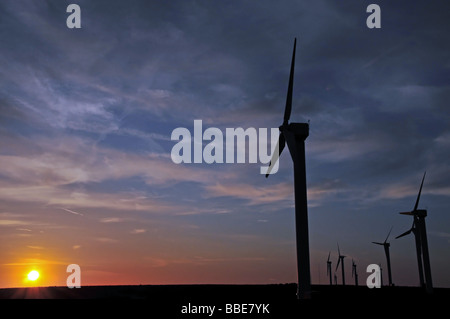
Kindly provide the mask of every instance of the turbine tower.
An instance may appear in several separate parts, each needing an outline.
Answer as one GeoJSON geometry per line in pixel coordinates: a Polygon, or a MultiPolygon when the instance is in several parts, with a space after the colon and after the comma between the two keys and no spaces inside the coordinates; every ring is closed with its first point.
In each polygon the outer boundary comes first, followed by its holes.
{"type": "Polygon", "coordinates": [[[425,278],[425,288],[427,293],[432,293],[433,289],[431,271],[427,239],[425,219],[427,215],[427,210],[422,209],[418,209],[418,206],[423,185],[426,173],[426,171],[424,174],[414,208],[411,212],[401,212],[400,214],[413,216],[413,227],[408,231],[398,236],[397,238],[404,236],[410,233],[414,228],[416,229],[414,233],[416,237],[416,249],[418,254],[419,268],[419,275],[420,273],[420,257],[423,262],[423,267],[425,278]],[[417,238],[419,238],[419,245],[421,249],[421,256],[419,255],[419,251],[417,248],[417,238]]]}
{"type": "Polygon", "coordinates": [[[330,284],[331,286],[332,284],[332,278],[331,265],[332,263],[330,259],[330,253],[331,253],[330,251],[328,256],[327,263],[327,276],[329,276],[330,284]]]}
{"type": "Polygon", "coordinates": [[[341,267],[342,273],[342,283],[345,287],[345,279],[344,262],[344,258],[347,256],[341,255],[339,247],[339,244],[338,246],[338,261],[337,266],[335,271],[337,271],[338,268],[340,263],[342,263],[341,267]]]}
{"type": "Polygon", "coordinates": [[[355,279],[355,286],[358,286],[358,277],[357,268],[356,264],[352,258],[352,277],[356,278],[355,279]]]}
{"type": "Polygon", "coordinates": [[[291,64],[289,82],[283,123],[279,128],[280,134],[277,146],[271,160],[266,176],[267,178],[274,164],[275,164],[287,143],[293,161],[294,171],[295,212],[296,236],[297,258],[298,288],[296,296],[300,299],[309,299],[311,295],[310,260],[309,249],[308,219],[307,202],[306,170],[305,169],[305,151],[304,142],[309,134],[309,123],[288,123],[291,114],[292,106],[292,101],[296,43],[295,38],[291,64]]]}
{"type": "Polygon", "coordinates": [[[393,285],[392,280],[391,268],[390,257],[390,243],[387,242],[387,241],[392,230],[392,226],[384,242],[383,243],[377,242],[371,242],[378,245],[382,245],[384,248],[385,253],[386,257],[388,270],[388,274],[389,286],[391,286],[393,285]]]}

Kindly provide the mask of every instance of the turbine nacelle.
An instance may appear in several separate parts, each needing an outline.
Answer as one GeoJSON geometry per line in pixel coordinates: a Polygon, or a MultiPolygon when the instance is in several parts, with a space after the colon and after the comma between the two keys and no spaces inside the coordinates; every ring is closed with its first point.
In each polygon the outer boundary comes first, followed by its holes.
{"type": "Polygon", "coordinates": [[[278,127],[281,133],[285,132],[286,130],[290,132],[294,133],[294,135],[304,137],[305,140],[309,135],[309,124],[307,123],[290,123],[286,125],[284,124],[278,127]]]}
{"type": "Polygon", "coordinates": [[[357,276],[356,265],[356,264],[352,258],[352,279],[355,275],[355,277],[357,276]]]}
{"type": "Polygon", "coordinates": [[[391,227],[390,231],[389,231],[387,236],[384,242],[383,243],[379,242],[371,242],[378,245],[381,245],[385,247],[390,247],[390,243],[386,241],[388,240],[393,227],[391,227]]]}
{"type": "MultiPolygon", "coordinates": [[[[339,245],[337,245],[338,247],[338,260],[336,268],[336,270],[335,270],[336,272],[341,262],[342,259],[342,265],[344,262],[344,258],[346,257],[345,255],[341,255],[339,245]]],[[[343,268],[343,265],[342,266],[343,268]]]]}

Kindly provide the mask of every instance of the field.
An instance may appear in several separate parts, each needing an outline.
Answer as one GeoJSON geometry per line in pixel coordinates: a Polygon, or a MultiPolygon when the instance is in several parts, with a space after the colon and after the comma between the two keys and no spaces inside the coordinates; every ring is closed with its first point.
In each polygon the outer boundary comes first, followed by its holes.
{"type": "Polygon", "coordinates": [[[66,287],[45,287],[0,289],[1,306],[30,311],[27,305],[32,304],[31,309],[50,309],[54,306],[59,306],[80,311],[97,311],[101,314],[113,314],[119,311],[139,313],[143,311],[149,314],[148,319],[159,313],[168,318],[247,318],[251,317],[264,318],[288,318],[300,316],[311,311],[316,314],[323,313],[335,314],[339,312],[355,311],[358,315],[371,314],[386,314],[386,311],[399,310],[404,314],[428,313],[444,307],[445,303],[450,301],[450,289],[435,288],[433,295],[426,295],[422,289],[417,287],[383,287],[379,289],[370,289],[366,287],[313,285],[312,299],[300,301],[296,299],[296,284],[282,284],[278,285],[175,285],[157,286],[153,285],[131,286],[88,286],[77,289],[70,289],[66,287]],[[41,299],[41,301],[20,301],[7,299],[41,299]]]}

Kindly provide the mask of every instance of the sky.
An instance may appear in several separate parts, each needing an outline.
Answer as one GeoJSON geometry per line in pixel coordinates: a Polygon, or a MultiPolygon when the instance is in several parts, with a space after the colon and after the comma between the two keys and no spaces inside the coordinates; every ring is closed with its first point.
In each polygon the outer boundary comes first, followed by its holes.
{"type": "Polygon", "coordinates": [[[357,263],[360,285],[367,279],[366,266],[374,263],[382,265],[384,279],[387,268],[383,248],[370,242],[384,241],[391,227],[390,246],[393,283],[415,287],[419,283],[413,235],[393,239],[411,227],[412,218],[397,213],[413,209],[423,174],[427,171],[419,207],[428,210],[426,224],[434,287],[450,287],[450,163],[450,44],[449,3],[445,1],[375,1],[352,0],[282,1],[104,1],[8,0],[0,2],[0,223],[0,287],[41,286],[65,286],[68,264],[80,265],[82,285],[163,284],[261,284],[297,282],[292,161],[286,149],[281,156],[279,171],[267,179],[259,173],[261,164],[173,164],[171,132],[181,126],[193,132],[194,120],[202,120],[203,128],[277,128],[282,123],[294,38],[298,38],[291,122],[310,122],[310,134],[305,143],[312,284],[327,284],[326,261],[330,252],[334,272],[337,261],[337,243],[345,256],[346,283],[352,283],[351,259],[357,263]],[[368,29],[366,6],[375,2],[381,7],[381,29],[368,29]],[[68,29],[66,7],[73,2],[81,7],[81,29],[68,29]],[[37,283],[26,282],[25,275],[34,268],[42,273],[37,283]]]}

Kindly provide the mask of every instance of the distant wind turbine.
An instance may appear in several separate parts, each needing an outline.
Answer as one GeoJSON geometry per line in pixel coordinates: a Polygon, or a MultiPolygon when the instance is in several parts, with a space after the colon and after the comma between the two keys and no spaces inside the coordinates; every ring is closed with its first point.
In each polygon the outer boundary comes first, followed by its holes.
{"type": "Polygon", "coordinates": [[[420,233],[417,227],[416,222],[416,217],[414,217],[413,223],[411,228],[407,231],[396,237],[396,239],[400,238],[409,234],[412,232],[415,238],[416,253],[418,266],[419,278],[420,287],[425,287],[425,284],[423,271],[422,252],[420,238],[420,233]]]}
{"type": "MultiPolygon", "coordinates": [[[[427,215],[427,210],[422,209],[418,209],[418,206],[423,185],[426,173],[426,171],[424,174],[414,208],[411,212],[401,212],[400,214],[413,216],[413,226],[410,230],[396,237],[398,238],[402,237],[412,232],[413,232],[416,238],[416,250],[418,257],[417,257],[419,265],[419,277],[421,274],[421,265],[423,260],[423,265],[426,293],[432,293],[433,289],[431,271],[429,255],[427,237],[425,219],[427,215]]],[[[421,283],[423,279],[421,276],[421,278],[421,283]]]]}
{"type": "Polygon", "coordinates": [[[380,262],[379,266],[380,270],[380,286],[383,286],[383,270],[380,262]]]}
{"type": "Polygon", "coordinates": [[[392,230],[392,226],[384,242],[383,243],[377,242],[371,242],[378,245],[382,245],[384,248],[385,253],[386,257],[388,270],[388,274],[389,286],[391,286],[393,285],[392,280],[391,268],[390,257],[390,243],[388,242],[387,241],[392,230]]]}
{"type": "Polygon", "coordinates": [[[356,278],[355,279],[355,286],[358,286],[358,277],[357,268],[356,264],[352,258],[352,277],[356,278]]]}
{"type": "Polygon", "coordinates": [[[345,279],[344,262],[344,258],[347,256],[341,255],[339,247],[339,244],[338,246],[338,259],[337,266],[335,271],[337,271],[338,268],[340,263],[341,263],[342,277],[342,283],[345,287],[345,279]]]}
{"type": "Polygon", "coordinates": [[[332,261],[331,263],[330,256],[331,252],[330,251],[328,256],[327,263],[327,276],[329,276],[330,284],[331,286],[332,284],[332,276],[331,267],[332,261]]]}
{"type": "Polygon", "coordinates": [[[310,260],[309,249],[308,221],[307,200],[306,172],[305,167],[305,153],[304,142],[309,135],[309,123],[288,123],[291,114],[292,106],[293,85],[296,47],[296,39],[295,39],[290,71],[289,82],[283,122],[279,128],[280,132],[279,138],[276,150],[272,156],[271,161],[266,176],[268,177],[273,166],[277,161],[287,143],[294,165],[295,212],[296,234],[297,260],[297,270],[298,278],[297,297],[300,299],[309,299],[311,295],[310,260]]]}

